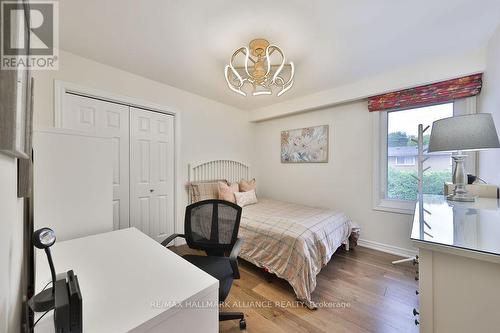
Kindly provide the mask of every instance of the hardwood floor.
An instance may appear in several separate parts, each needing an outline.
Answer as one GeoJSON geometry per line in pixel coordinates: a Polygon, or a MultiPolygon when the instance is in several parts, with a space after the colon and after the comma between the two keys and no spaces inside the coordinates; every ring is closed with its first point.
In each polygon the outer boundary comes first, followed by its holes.
{"type": "MultiPolygon", "coordinates": [[[[391,261],[401,258],[396,256],[358,246],[349,252],[338,250],[328,265],[324,267],[317,277],[317,286],[313,294],[313,300],[330,306],[313,311],[296,304],[293,290],[287,282],[269,274],[247,262],[239,259],[241,280],[235,280],[227,301],[230,307],[223,309],[229,311],[241,311],[245,313],[247,325],[247,332],[288,332],[326,332],[330,333],[345,332],[392,332],[403,333],[418,332],[418,328],[414,323],[413,308],[418,308],[418,299],[415,293],[418,283],[414,280],[415,268],[410,264],[392,266],[391,261]]],[[[220,323],[220,332],[240,332],[237,320],[220,323]]],[[[186,246],[172,248],[178,254],[197,253],[186,246]]]]}

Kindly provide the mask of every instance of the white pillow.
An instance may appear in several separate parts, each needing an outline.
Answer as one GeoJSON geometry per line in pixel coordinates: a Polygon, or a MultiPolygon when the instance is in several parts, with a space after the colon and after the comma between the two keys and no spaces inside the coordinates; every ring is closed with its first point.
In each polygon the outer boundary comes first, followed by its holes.
{"type": "Polygon", "coordinates": [[[243,192],[236,192],[234,193],[236,200],[236,204],[242,207],[249,205],[258,203],[258,201],[256,195],[255,190],[249,190],[251,191],[243,192]]]}

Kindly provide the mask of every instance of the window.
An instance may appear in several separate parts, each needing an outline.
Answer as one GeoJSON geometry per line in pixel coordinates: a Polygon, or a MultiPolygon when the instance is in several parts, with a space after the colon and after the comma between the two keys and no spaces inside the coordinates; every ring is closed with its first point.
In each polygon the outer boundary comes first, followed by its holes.
{"type": "MultiPolygon", "coordinates": [[[[448,103],[402,110],[373,112],[374,122],[374,209],[412,214],[417,196],[417,182],[416,178],[418,165],[418,150],[416,140],[418,136],[418,124],[423,124],[424,128],[431,125],[436,120],[461,114],[475,113],[475,96],[466,99],[448,103]]],[[[433,153],[423,166],[431,168],[424,173],[424,194],[443,194],[443,183],[452,179],[452,164],[451,153],[433,153]]],[[[470,161],[467,171],[474,173],[475,156],[469,156],[470,161]]],[[[431,127],[424,134],[424,150],[429,143],[431,127]]]]}
{"type": "MultiPolygon", "coordinates": [[[[413,177],[417,176],[417,171],[418,167],[417,163],[418,150],[417,143],[412,140],[417,140],[418,134],[418,124],[422,124],[424,127],[429,126],[436,120],[453,116],[453,103],[444,104],[399,111],[394,111],[388,112],[387,119],[387,150],[388,162],[386,167],[387,171],[386,184],[386,199],[404,200],[408,201],[417,199],[417,180],[413,177]],[[395,163],[392,163],[391,155],[395,156],[395,163]]],[[[451,180],[452,170],[450,164],[451,156],[448,152],[439,154],[433,154],[425,163],[425,167],[431,167],[424,175],[424,193],[429,194],[443,194],[443,183],[451,180]]],[[[430,136],[430,128],[423,134],[424,150],[428,144],[430,136]]]]}
{"type": "Polygon", "coordinates": [[[395,165],[400,166],[414,166],[416,163],[416,156],[396,156],[395,161],[395,165]]]}

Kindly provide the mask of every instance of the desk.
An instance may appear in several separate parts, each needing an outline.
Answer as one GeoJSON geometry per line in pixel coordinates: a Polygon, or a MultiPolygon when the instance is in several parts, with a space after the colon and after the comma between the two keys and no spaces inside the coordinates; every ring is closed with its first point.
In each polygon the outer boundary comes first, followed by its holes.
{"type": "MultiPolygon", "coordinates": [[[[78,277],[83,299],[83,332],[97,333],[146,332],[218,332],[218,281],[134,228],[121,230],[57,243],[51,248],[57,274],[72,269],[78,277]]],[[[44,252],[37,249],[36,262],[36,283],[37,293],[50,279],[50,273],[44,252]]],[[[53,317],[51,312],[39,321],[35,329],[36,333],[54,332],[53,317]]]]}
{"type": "Polygon", "coordinates": [[[500,203],[497,199],[479,198],[475,203],[468,203],[448,201],[442,196],[424,196],[423,201],[416,204],[411,239],[419,251],[420,333],[444,333],[497,332],[500,326],[500,203]]]}

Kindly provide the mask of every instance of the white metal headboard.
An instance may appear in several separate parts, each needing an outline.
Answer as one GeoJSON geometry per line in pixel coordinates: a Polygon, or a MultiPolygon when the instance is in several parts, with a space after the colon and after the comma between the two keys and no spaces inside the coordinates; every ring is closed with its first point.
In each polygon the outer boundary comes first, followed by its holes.
{"type": "Polygon", "coordinates": [[[192,165],[192,164],[189,165],[188,176],[189,182],[202,181],[219,180],[223,179],[232,182],[237,182],[243,179],[250,179],[250,167],[244,163],[232,160],[214,160],[192,165]]]}

